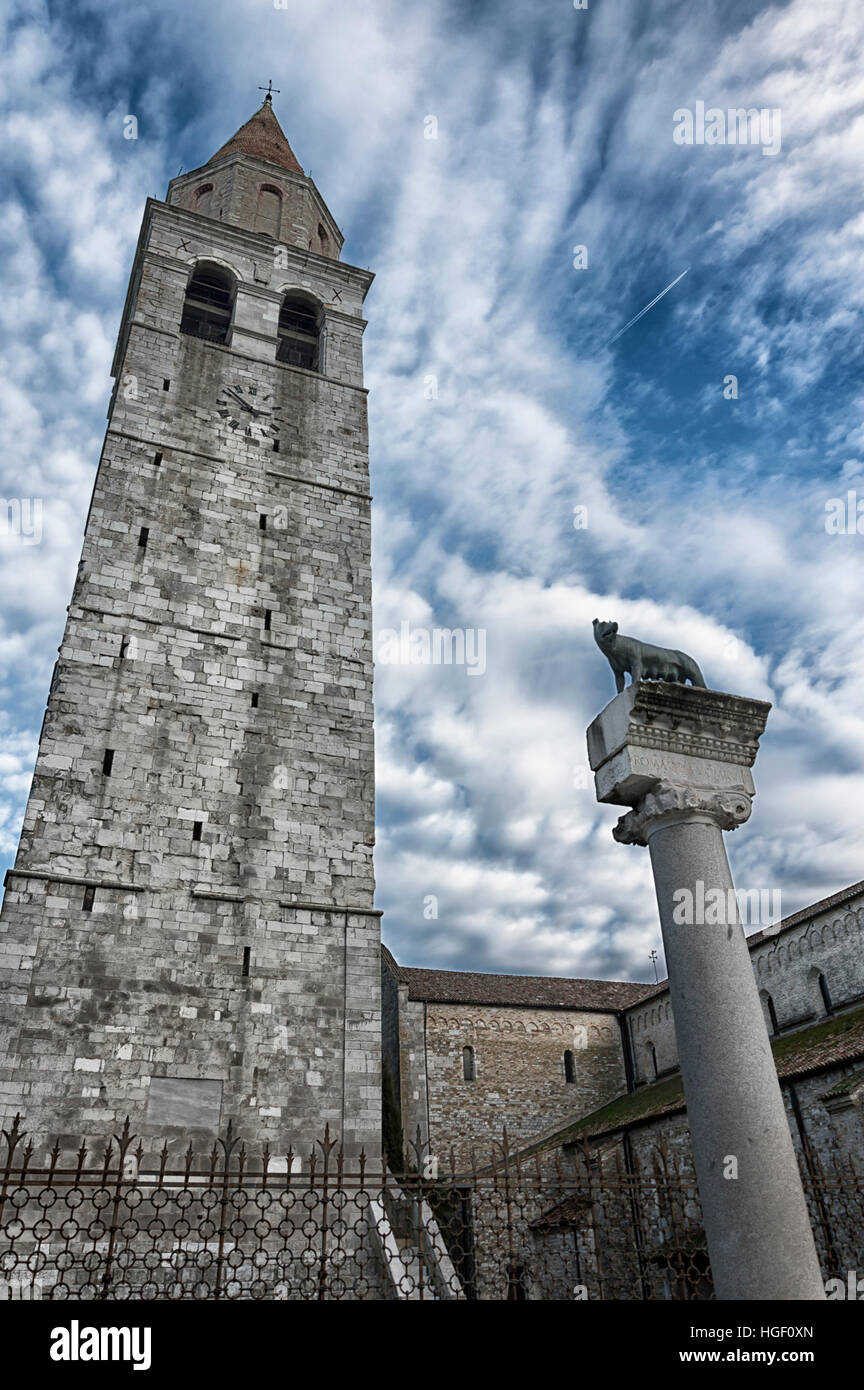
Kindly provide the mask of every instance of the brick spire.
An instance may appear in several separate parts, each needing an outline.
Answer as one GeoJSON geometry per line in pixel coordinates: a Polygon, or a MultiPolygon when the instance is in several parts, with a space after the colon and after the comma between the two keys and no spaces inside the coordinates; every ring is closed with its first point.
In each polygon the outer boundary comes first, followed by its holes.
{"type": "Polygon", "coordinates": [[[285,136],[273,111],[271,98],[269,92],[260,108],[210,159],[209,165],[224,155],[238,152],[271,163],[299,174],[304,173],[285,136]]]}

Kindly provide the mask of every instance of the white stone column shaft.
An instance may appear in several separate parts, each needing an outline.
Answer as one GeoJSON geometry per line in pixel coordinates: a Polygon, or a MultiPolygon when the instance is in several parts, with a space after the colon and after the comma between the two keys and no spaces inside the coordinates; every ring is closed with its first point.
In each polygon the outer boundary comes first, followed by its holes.
{"type": "Polygon", "coordinates": [[[599,800],[634,807],[614,828],[617,841],[649,846],[668,969],[669,985],[696,1174],[716,1296],[725,1300],[821,1300],[825,1293],[800,1176],[745,935],[738,914],[722,833],[748,819],[754,788],[750,771],[770,707],[764,703],[672,683],[640,682],[616,696],[588,730],[589,755],[599,800]],[[698,909],[707,902],[722,905],[719,917],[698,909]]]}

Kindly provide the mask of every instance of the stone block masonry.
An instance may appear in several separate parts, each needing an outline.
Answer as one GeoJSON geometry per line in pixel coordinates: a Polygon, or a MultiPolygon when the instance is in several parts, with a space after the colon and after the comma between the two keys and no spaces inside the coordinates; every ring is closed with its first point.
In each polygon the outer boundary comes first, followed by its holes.
{"type": "Polygon", "coordinates": [[[317,1139],[327,1123],[351,1153],[377,1154],[380,1141],[380,922],[373,906],[374,809],[369,484],[361,306],[372,275],[292,244],[279,248],[238,210],[231,225],[152,199],[147,205],[115,360],[116,388],[15,866],[7,880],[0,961],[0,1114],[22,1113],[36,1143],[110,1133],[128,1113],[138,1134],[168,1133],[179,1146],[227,1124],[272,1145],[317,1139]],[[188,277],[200,263],[227,266],[236,283],[231,332],[224,346],[179,332],[188,277]],[[300,288],[322,305],[321,371],[313,372],[276,361],[278,305],[287,285],[300,288]],[[249,428],[252,412],[232,407],[238,395],[267,402],[271,433],[249,428]]]}

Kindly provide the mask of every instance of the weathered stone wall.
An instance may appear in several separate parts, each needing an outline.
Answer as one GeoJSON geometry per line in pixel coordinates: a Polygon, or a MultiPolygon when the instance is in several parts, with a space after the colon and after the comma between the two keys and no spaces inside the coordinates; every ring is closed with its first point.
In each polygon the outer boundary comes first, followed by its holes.
{"type": "Polygon", "coordinates": [[[380,975],[378,917],[372,913],[374,828],[370,548],[366,408],[360,348],[368,272],[299,253],[274,281],[267,239],[150,202],[119,340],[115,395],[19,849],[2,913],[0,1114],[21,1110],[36,1137],[111,1131],[128,1111],[138,1132],[224,1127],[227,1118],[277,1148],[318,1137],[326,1122],[355,1150],[378,1151],[380,1124],[380,975]],[[286,276],[331,303],[336,285],[344,291],[328,333],[326,376],[275,363],[275,315],[286,276]],[[222,347],[178,333],[183,296],[191,268],[200,256],[228,263],[239,280],[243,324],[222,347]],[[254,390],[270,412],[279,448],[234,401],[227,388],[254,390]],[[147,1102],[150,1078],[174,1078],[170,1118],[147,1102]]]}
{"type": "Polygon", "coordinates": [[[167,200],[169,204],[197,212],[205,207],[207,217],[254,231],[260,190],[277,189],[281,196],[279,224],[276,239],[290,245],[338,259],[342,244],[342,236],[311,179],[246,155],[229,154],[208,165],[180,176],[170,182],[167,200]],[[203,193],[210,185],[213,191],[203,193]]]}
{"type": "Polygon", "coordinates": [[[411,1146],[423,1148],[429,1143],[429,1091],[426,1046],[426,1006],[424,1001],[409,1001],[407,987],[401,984],[398,989],[400,1056],[400,1090],[403,1130],[409,1159],[416,1162],[416,1155],[411,1146]]]}
{"type": "Polygon", "coordinates": [[[489,1153],[491,1140],[500,1140],[504,1124],[512,1143],[524,1142],[558,1123],[563,1123],[612,1099],[626,1088],[619,1028],[614,1015],[581,1011],[445,1004],[427,1003],[425,1036],[429,1098],[430,1141],[433,1150],[445,1158],[453,1147],[459,1162],[466,1161],[473,1145],[481,1156],[489,1153]],[[463,1076],[463,1048],[473,1046],[477,1080],[466,1081],[463,1076]],[[574,1052],[575,1081],[566,1081],[564,1052],[574,1052]]]}

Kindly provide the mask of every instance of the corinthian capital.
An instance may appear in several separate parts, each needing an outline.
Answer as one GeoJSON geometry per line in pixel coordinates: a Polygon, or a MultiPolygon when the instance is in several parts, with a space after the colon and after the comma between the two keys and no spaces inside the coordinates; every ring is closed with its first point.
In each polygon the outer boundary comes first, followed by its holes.
{"type": "Polygon", "coordinates": [[[620,818],[613,830],[614,840],[626,844],[647,845],[651,831],[657,826],[692,815],[711,818],[722,830],[731,830],[746,822],[751,812],[751,792],[744,788],[717,789],[694,786],[662,780],[656,783],[630,812],[620,818]]]}

